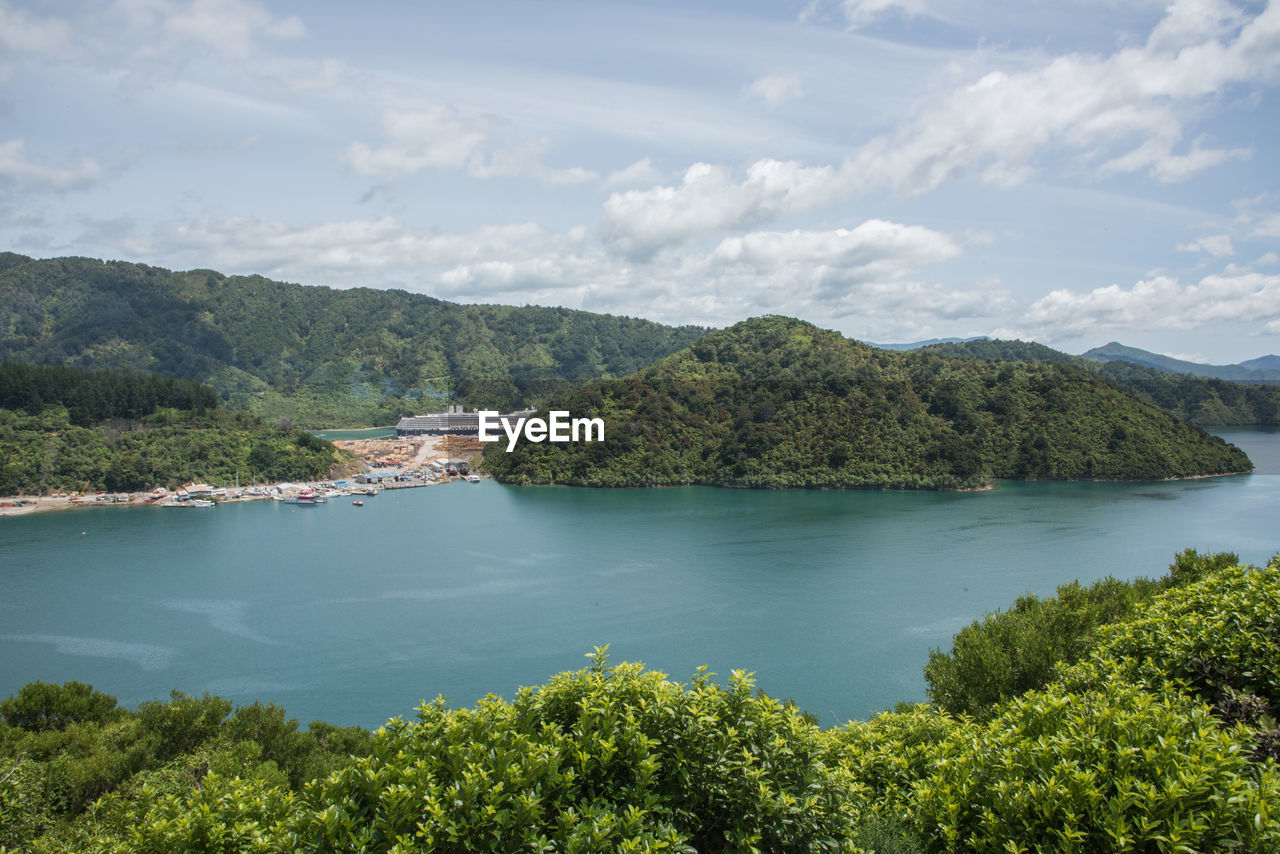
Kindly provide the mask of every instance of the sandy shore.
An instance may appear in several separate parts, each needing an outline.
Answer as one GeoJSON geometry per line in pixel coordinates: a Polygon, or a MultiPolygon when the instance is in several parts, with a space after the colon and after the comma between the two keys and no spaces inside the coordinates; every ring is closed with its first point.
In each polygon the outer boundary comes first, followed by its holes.
{"type": "MultiPolygon", "coordinates": [[[[125,502],[99,501],[93,495],[73,500],[68,496],[21,496],[0,498],[0,517],[19,516],[33,513],[93,507],[158,506],[162,501],[171,499],[173,494],[169,494],[159,501],[150,501],[150,493],[132,493],[132,500],[125,502]],[[22,506],[3,506],[19,502],[22,506]]],[[[269,496],[244,495],[237,498],[224,497],[217,499],[222,502],[261,500],[269,500],[269,496]]]]}
{"type": "MultiPolygon", "coordinates": [[[[61,496],[49,497],[18,496],[0,499],[0,505],[15,505],[20,501],[22,506],[0,506],[0,517],[26,515],[31,513],[65,509],[77,506],[79,504],[71,502],[70,498],[61,496]]],[[[96,504],[96,502],[90,501],[85,504],[96,504]]]]}

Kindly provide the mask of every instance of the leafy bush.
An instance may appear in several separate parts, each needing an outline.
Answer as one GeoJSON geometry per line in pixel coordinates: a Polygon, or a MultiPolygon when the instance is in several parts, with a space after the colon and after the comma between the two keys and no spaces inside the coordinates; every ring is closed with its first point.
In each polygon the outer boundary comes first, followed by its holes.
{"type": "Polygon", "coordinates": [[[1268,852],[1280,850],[1280,771],[1270,763],[1254,776],[1244,751],[1248,738],[1241,730],[1222,728],[1202,705],[1155,695],[1122,683],[1113,683],[1076,695],[1058,687],[1028,693],[1006,704],[990,723],[958,726],[937,750],[942,757],[931,775],[913,789],[913,813],[919,828],[932,829],[944,849],[978,852],[1044,851],[1235,851],[1268,852]]]}
{"type": "Polygon", "coordinates": [[[1109,577],[1083,588],[1077,581],[1058,587],[1056,597],[1042,599],[1030,594],[1019,597],[1012,609],[989,614],[955,634],[951,651],[932,650],[924,672],[930,698],[948,712],[989,718],[997,703],[1046,685],[1055,678],[1061,665],[1074,663],[1093,648],[1093,633],[1098,627],[1124,620],[1137,605],[1166,588],[1192,583],[1218,570],[1238,564],[1237,554],[1227,552],[1202,555],[1190,548],[1176,555],[1166,575],[1158,582],[1143,578],[1123,582],[1109,577]]]}
{"type": "MultiPolygon", "coordinates": [[[[1234,555],[1179,554],[1167,580],[1063,586],[1054,600],[1030,601],[971,630],[992,640],[993,660],[1013,662],[991,684],[1008,685],[1010,673],[1051,675],[1052,647],[1021,659],[1012,644],[1039,631],[1060,633],[1084,656],[1049,685],[979,707],[984,719],[922,703],[825,731],[796,707],[755,693],[750,675],[738,670],[723,687],[702,670],[686,685],[637,664],[611,665],[600,649],[589,667],[519,691],[511,703],[491,696],[469,709],[449,710],[441,700],[421,706],[415,723],[395,719],[375,734],[316,723],[305,733],[277,707],[182,695],[128,713],[97,699],[79,721],[40,712],[27,718],[32,730],[0,723],[0,845],[39,852],[411,851],[829,851],[916,854],[925,851],[1277,851],[1280,846],[1280,735],[1273,716],[1280,676],[1280,556],[1264,570],[1234,566],[1234,555]],[[1124,621],[1093,628],[1114,613],[1124,621]]],[[[58,692],[37,685],[4,705],[9,709],[64,709],[96,696],[87,685],[58,692]]],[[[982,679],[981,656],[958,642],[955,661],[982,679]]]]}
{"type": "Polygon", "coordinates": [[[1172,681],[1206,702],[1213,703],[1232,690],[1261,697],[1273,708],[1280,708],[1280,556],[1272,558],[1266,569],[1232,566],[1205,573],[1198,581],[1167,591],[1139,607],[1128,621],[1103,628],[1092,656],[1064,677],[1071,687],[1085,688],[1118,678],[1158,691],[1172,681]]]}
{"type": "Polygon", "coordinates": [[[383,851],[408,849],[472,851],[510,850],[623,851],[655,850],[742,851],[836,850],[847,831],[843,792],[831,785],[818,730],[799,710],[753,692],[750,676],[737,671],[726,688],[715,684],[704,671],[686,686],[634,664],[609,665],[601,654],[593,667],[557,676],[539,689],[522,689],[511,704],[490,696],[472,709],[448,711],[441,701],[421,706],[416,724],[394,721],[375,735],[375,754],[307,791],[307,811],[297,828],[299,843],[324,849],[383,851]]]}
{"type": "Polygon", "coordinates": [[[116,719],[123,715],[114,696],[94,691],[91,685],[70,681],[59,685],[37,681],[23,686],[17,695],[0,702],[0,716],[11,726],[34,732],[64,729],[74,723],[103,722],[116,719]]]}
{"type": "Polygon", "coordinates": [[[201,787],[191,796],[167,795],[157,800],[129,833],[122,846],[116,839],[94,849],[105,854],[125,850],[139,854],[274,854],[292,849],[282,825],[293,813],[296,796],[286,788],[259,781],[210,774],[204,777],[201,787]]]}

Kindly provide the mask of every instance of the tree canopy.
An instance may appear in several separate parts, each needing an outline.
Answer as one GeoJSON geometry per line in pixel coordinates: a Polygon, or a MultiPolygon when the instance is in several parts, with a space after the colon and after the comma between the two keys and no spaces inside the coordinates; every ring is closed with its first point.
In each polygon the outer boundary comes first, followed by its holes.
{"type": "Polygon", "coordinates": [[[443,400],[509,411],[585,380],[629,374],[697,339],[706,330],[691,326],[675,328],[641,320],[559,308],[460,305],[405,291],[358,288],[339,290],[280,282],[257,276],[226,276],[210,270],[175,272],[145,265],[74,257],[36,260],[9,253],[0,267],[0,358],[30,363],[155,373],[197,380],[212,386],[227,404],[272,419],[285,415],[311,427],[391,424],[402,414],[440,409],[443,400]]]}
{"type": "Polygon", "coordinates": [[[484,466],[503,482],[617,486],[693,484],[758,487],[962,488],[980,486],[996,478],[1160,478],[1243,472],[1253,468],[1243,452],[1115,388],[1084,367],[1044,362],[1000,363],[878,350],[794,319],[764,316],[707,335],[690,346],[629,377],[591,382],[548,403],[547,408],[605,420],[605,441],[561,444],[524,442],[507,454],[505,442],[487,447],[484,466]]]}

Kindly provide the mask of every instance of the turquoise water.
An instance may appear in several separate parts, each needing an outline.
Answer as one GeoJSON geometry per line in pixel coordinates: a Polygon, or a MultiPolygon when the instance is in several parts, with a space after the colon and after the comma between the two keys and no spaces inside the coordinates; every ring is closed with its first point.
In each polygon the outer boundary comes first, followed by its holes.
{"type": "MultiPolygon", "coordinates": [[[[178,690],[276,702],[300,719],[375,726],[443,692],[454,706],[541,682],[554,673],[583,666],[593,646],[610,643],[613,660],[639,660],[684,680],[702,663],[725,677],[735,667],[754,671],[764,691],[794,700],[829,724],[924,696],[921,666],[965,624],[1028,590],[1045,595],[1067,580],[1160,573],[1180,548],[1232,549],[1256,564],[1280,549],[1280,474],[1162,483],[1009,483],[984,493],[872,492],[764,492],[691,488],[619,491],[502,487],[489,481],[381,493],[358,509],[347,499],[312,507],[256,502],[199,510],[144,507],[90,508],[0,520],[0,697],[31,680],[84,680],[130,704],[178,690]]],[[[1257,449],[1280,447],[1280,434],[1259,434],[1257,449]]]]}
{"type": "Polygon", "coordinates": [[[317,437],[328,440],[348,440],[393,438],[397,435],[395,427],[375,427],[377,428],[320,430],[312,431],[317,437]]]}

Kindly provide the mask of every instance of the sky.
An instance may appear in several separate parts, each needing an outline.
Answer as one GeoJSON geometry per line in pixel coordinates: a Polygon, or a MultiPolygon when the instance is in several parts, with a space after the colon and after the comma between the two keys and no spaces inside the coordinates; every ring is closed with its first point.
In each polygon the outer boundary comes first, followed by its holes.
{"type": "Polygon", "coordinates": [[[1113,340],[1196,361],[1230,363],[1280,351],[1280,3],[1212,0],[686,0],[682,2],[256,2],[252,0],[0,0],[0,248],[42,258],[76,255],[339,287],[397,288],[459,302],[553,305],[719,328],[759,314],[788,314],[875,344],[982,335],[1038,341],[1075,354],[1113,340]]]}

